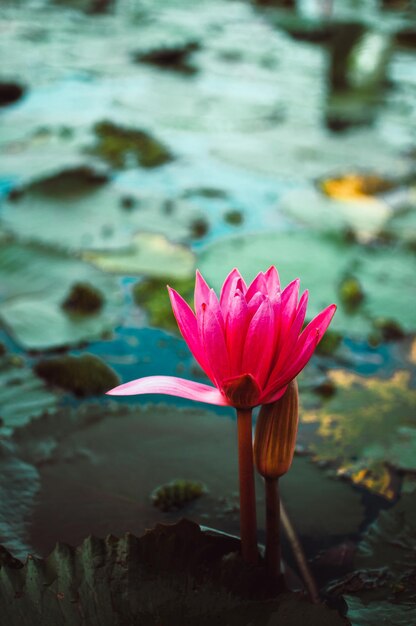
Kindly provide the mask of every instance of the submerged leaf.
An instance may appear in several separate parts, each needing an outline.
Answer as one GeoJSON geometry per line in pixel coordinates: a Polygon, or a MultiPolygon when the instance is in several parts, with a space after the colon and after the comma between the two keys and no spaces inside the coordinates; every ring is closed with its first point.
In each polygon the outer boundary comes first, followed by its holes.
{"type": "Polygon", "coordinates": [[[358,483],[391,499],[396,495],[389,473],[389,467],[411,472],[416,471],[416,423],[415,418],[416,390],[409,388],[410,373],[403,371],[396,372],[390,379],[367,378],[342,370],[336,370],[329,373],[329,377],[336,387],[337,391],[321,409],[305,411],[301,417],[304,422],[318,424],[318,437],[311,446],[317,458],[335,462],[342,473],[358,483]]]}
{"type": "Polygon", "coordinates": [[[266,600],[268,587],[265,571],[261,566],[248,566],[238,554],[239,541],[232,537],[207,530],[203,531],[197,524],[186,519],[173,526],[158,525],[140,538],[128,534],[119,539],[110,534],[105,540],[89,537],[76,549],[60,543],[48,558],[43,560],[30,556],[24,565],[4,552],[0,572],[0,609],[9,626],[37,626],[47,621],[55,626],[75,626],[86,622],[90,626],[104,626],[165,623],[179,623],[184,626],[236,625],[249,622],[254,626],[270,626],[284,622],[287,626],[305,622],[310,626],[348,626],[347,620],[325,606],[311,604],[300,594],[287,592],[272,600],[266,600]]]}

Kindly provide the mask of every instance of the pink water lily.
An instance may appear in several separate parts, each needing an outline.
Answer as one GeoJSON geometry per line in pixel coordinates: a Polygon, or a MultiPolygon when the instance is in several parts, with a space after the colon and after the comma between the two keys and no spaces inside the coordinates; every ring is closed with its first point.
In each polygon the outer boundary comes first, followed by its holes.
{"type": "Polygon", "coordinates": [[[306,313],[308,297],[306,290],[299,300],[299,278],[293,281],[281,291],[277,269],[272,266],[265,273],[260,272],[248,287],[237,269],[232,270],[223,284],[219,299],[197,270],[195,289],[195,312],[174,289],[168,288],[172,306],[180,331],[194,357],[215,387],[175,377],[161,376],[144,377],[121,385],[109,391],[109,395],[130,395],[156,393],[172,395],[217,405],[227,405],[244,409],[276,401],[283,395],[288,385],[306,365],[324,334],[336,310],[336,305],[332,304],[323,310],[302,330],[306,313]]]}

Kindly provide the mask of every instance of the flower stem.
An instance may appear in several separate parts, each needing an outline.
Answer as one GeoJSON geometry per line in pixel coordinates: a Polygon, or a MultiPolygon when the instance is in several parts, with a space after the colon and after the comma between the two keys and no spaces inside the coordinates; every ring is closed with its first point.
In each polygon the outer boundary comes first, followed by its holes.
{"type": "Polygon", "coordinates": [[[308,564],[305,554],[295,529],[282,502],[280,502],[280,511],[283,529],[292,549],[293,553],[306,588],[311,601],[317,605],[320,601],[320,597],[318,588],[308,564]]]}
{"type": "Polygon", "coordinates": [[[279,478],[265,478],[266,502],[266,565],[271,585],[275,591],[280,591],[284,586],[284,581],[281,569],[280,525],[280,509],[279,478]]]}
{"type": "Polygon", "coordinates": [[[253,458],[252,437],[252,413],[251,409],[245,410],[237,408],[238,453],[239,469],[240,503],[240,527],[242,554],[245,561],[256,564],[258,560],[257,535],[256,510],[253,458]]]}

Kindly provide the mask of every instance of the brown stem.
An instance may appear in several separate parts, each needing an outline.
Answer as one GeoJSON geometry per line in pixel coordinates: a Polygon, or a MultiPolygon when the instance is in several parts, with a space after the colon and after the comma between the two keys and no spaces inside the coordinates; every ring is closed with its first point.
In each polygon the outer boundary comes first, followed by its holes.
{"type": "Polygon", "coordinates": [[[319,591],[309,567],[302,547],[295,529],[292,524],[284,506],[282,502],[280,502],[280,512],[283,528],[291,547],[300,572],[301,574],[311,601],[316,604],[320,602],[319,591]]]}
{"type": "Polygon", "coordinates": [[[239,469],[240,503],[240,528],[242,552],[243,558],[248,562],[256,564],[258,560],[257,535],[256,510],[253,458],[252,439],[252,413],[251,409],[245,410],[237,408],[238,453],[239,469]]]}
{"type": "Polygon", "coordinates": [[[279,478],[265,478],[266,504],[266,566],[271,584],[276,591],[282,588],[283,582],[281,570],[280,524],[280,509],[279,482],[279,478]]]}

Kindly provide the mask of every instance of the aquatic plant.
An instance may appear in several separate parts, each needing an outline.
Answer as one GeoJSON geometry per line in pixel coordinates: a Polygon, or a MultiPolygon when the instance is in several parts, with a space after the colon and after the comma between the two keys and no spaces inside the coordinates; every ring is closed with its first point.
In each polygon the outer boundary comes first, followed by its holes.
{"type": "Polygon", "coordinates": [[[106,393],[113,395],[131,395],[153,393],[172,395],[213,404],[233,406],[237,409],[237,422],[240,490],[240,517],[242,552],[245,559],[254,563],[257,559],[256,520],[252,439],[252,408],[258,405],[273,403],[283,396],[289,384],[307,364],[328,326],[337,307],[333,304],[325,308],[302,330],[306,314],[308,295],[306,290],[298,301],[300,280],[296,278],[282,291],[277,270],[273,265],[265,272],[260,272],[248,287],[237,269],[233,269],[224,281],[219,299],[197,270],[194,297],[195,313],[176,291],[168,287],[172,307],[180,330],[190,350],[215,387],[175,377],[159,376],[146,377],[123,384],[106,393]]]}
{"type": "Polygon", "coordinates": [[[254,458],[257,471],[265,478],[266,496],[266,565],[271,578],[279,587],[281,574],[280,567],[281,558],[280,543],[280,511],[279,480],[290,468],[294,454],[299,418],[298,386],[295,379],[289,383],[286,393],[276,402],[268,404],[262,406],[257,420],[254,444],[254,458]]]}

